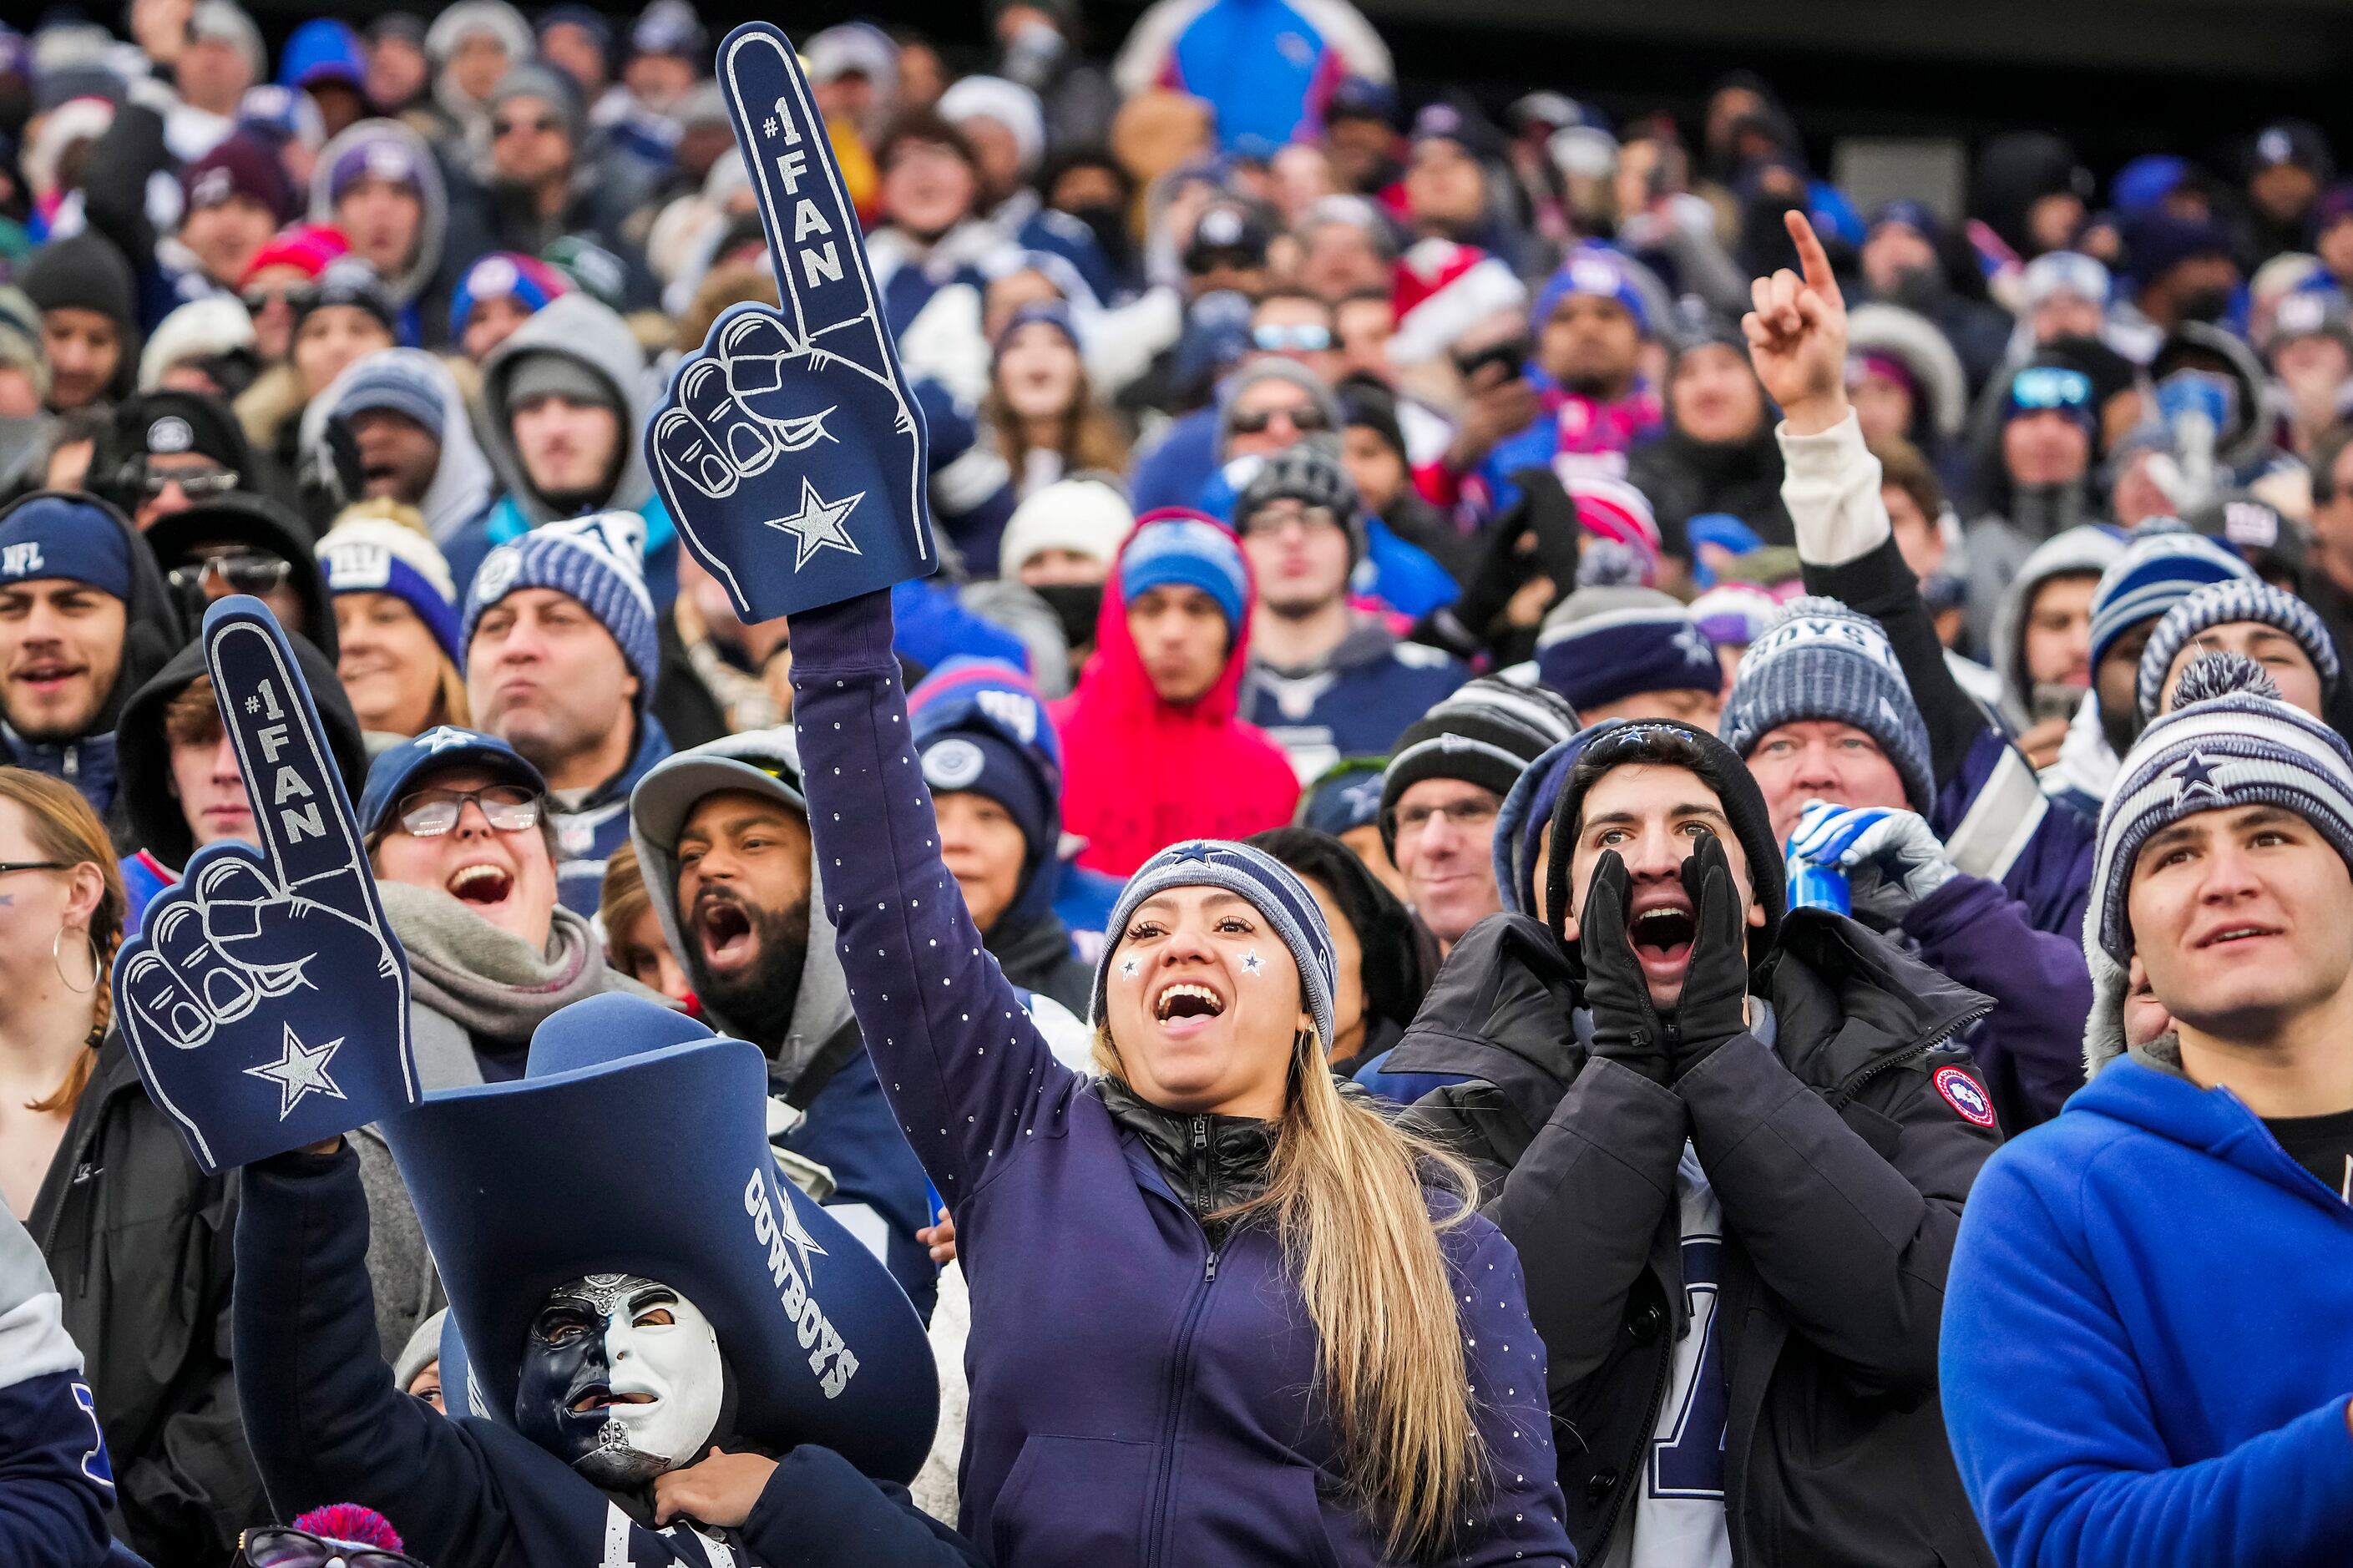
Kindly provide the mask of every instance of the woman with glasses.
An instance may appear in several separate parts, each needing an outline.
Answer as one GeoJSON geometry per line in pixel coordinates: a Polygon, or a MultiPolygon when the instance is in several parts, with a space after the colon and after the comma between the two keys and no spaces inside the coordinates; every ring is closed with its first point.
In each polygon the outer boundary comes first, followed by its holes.
{"type": "Polygon", "coordinates": [[[225,1558],[262,1501],[237,1415],[227,1354],[235,1205],[227,1175],[205,1177],[186,1157],[176,1131],[149,1100],[112,1021],[107,972],[122,933],[124,890],[106,830],[72,785],[15,767],[0,767],[0,1193],[41,1247],[60,1292],[63,1326],[83,1351],[98,1420],[111,1452],[127,1541],[154,1561],[225,1558]]]}
{"type": "Polygon", "coordinates": [[[989,390],[981,410],[998,449],[1011,468],[1018,497],[1025,499],[1071,472],[1092,469],[1119,472],[1126,468],[1127,447],[1114,418],[1094,395],[1083,364],[1076,328],[1067,307],[1056,301],[1026,305],[1015,310],[997,337],[989,390]]]}

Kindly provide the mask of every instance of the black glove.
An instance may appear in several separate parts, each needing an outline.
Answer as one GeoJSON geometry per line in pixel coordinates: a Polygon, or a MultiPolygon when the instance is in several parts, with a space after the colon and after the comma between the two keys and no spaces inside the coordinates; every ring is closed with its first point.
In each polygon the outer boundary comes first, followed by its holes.
{"type": "Polygon", "coordinates": [[[1703,837],[1682,865],[1681,876],[1694,911],[1694,934],[1681,994],[1665,1027],[1675,1077],[1681,1077],[1727,1040],[1746,1032],[1748,967],[1742,904],[1721,840],[1711,835],[1703,837]]]}
{"type": "Polygon", "coordinates": [[[1600,854],[1588,887],[1579,922],[1578,947],[1585,973],[1584,1000],[1592,1016],[1593,1054],[1609,1058],[1659,1084],[1667,1084],[1670,1075],[1667,1035],[1651,998],[1648,981],[1627,934],[1630,881],[1621,858],[1610,849],[1600,854]]]}

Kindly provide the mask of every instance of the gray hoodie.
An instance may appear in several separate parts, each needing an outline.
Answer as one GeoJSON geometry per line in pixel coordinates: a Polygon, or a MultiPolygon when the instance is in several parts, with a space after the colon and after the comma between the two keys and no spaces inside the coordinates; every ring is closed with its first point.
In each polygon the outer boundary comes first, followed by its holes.
{"type": "Polygon", "coordinates": [[[316,156],[309,194],[309,222],[333,225],[334,216],[331,187],[334,167],[351,149],[377,142],[396,142],[406,152],[406,166],[414,171],[420,194],[421,216],[417,241],[406,268],[383,280],[387,291],[397,304],[406,305],[426,289],[442,262],[448,221],[448,201],[438,161],[423,137],[403,121],[386,119],[368,119],[353,123],[330,140],[316,156]]]}
{"type": "Polygon", "coordinates": [[[506,495],[533,528],[574,513],[554,510],[531,485],[512,437],[509,389],[518,360],[533,353],[558,353],[589,368],[613,388],[622,408],[623,458],[614,488],[596,509],[645,512],[656,493],[639,436],[649,421],[655,395],[642,352],[626,321],[607,306],[576,291],[554,300],[526,321],[487,358],[483,366],[481,445],[506,495]]]}
{"type": "Polygon", "coordinates": [[[2075,573],[2097,576],[2124,550],[2123,541],[2113,528],[2086,524],[2065,530],[2031,550],[2000,595],[1989,635],[1989,660],[2000,679],[2004,716],[2016,730],[2031,724],[2032,695],[2024,662],[2023,640],[2027,608],[2042,584],[2056,576],[2075,573]]]}

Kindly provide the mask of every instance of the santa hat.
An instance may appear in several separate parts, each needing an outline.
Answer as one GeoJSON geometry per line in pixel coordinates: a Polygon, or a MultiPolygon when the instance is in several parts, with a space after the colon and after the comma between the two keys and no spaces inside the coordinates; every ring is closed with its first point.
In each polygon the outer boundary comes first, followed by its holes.
{"type": "Polygon", "coordinates": [[[1481,248],[1432,237],[1417,243],[1400,258],[1393,289],[1393,307],[1397,326],[1386,350],[1392,363],[1403,368],[1439,358],[1465,330],[1493,314],[1522,311],[1527,301],[1526,287],[1504,261],[1481,248]]]}

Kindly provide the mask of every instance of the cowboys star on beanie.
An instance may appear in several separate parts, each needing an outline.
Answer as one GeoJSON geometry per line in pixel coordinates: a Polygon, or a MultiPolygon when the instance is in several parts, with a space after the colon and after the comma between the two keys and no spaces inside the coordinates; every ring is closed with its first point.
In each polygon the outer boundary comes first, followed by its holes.
{"type": "Polygon", "coordinates": [[[1722,687],[1722,669],[1713,644],[1685,606],[1661,590],[1631,584],[1598,584],[1577,588],[1546,616],[1536,641],[1535,662],[1542,683],[1581,711],[1643,692],[1690,689],[1713,693],[1722,687]]]}
{"type": "Polygon", "coordinates": [[[1155,586],[1181,585],[1198,588],[1214,599],[1226,619],[1229,634],[1240,634],[1249,600],[1249,576],[1234,534],[1204,514],[1182,509],[1166,509],[1141,518],[1120,559],[1118,572],[1122,605],[1130,605],[1145,592],[1155,586]]]}
{"type": "Polygon", "coordinates": [[[2203,811],[2262,805],[2279,806],[2306,819],[2353,868],[2353,754],[2333,729],[2284,702],[2261,667],[2239,654],[2201,656],[2181,676],[2174,710],[2151,723],[2126,756],[2103,813],[2084,928],[2087,953],[2095,949],[2119,965],[2128,964],[2134,947],[2126,904],[2126,891],[2140,851],[2152,837],[2183,818],[2203,811]]]}
{"type": "Polygon", "coordinates": [[[649,699],[658,675],[659,660],[655,611],[643,577],[644,521],[633,511],[608,511],[574,520],[545,524],[488,553],[478,570],[466,600],[460,646],[470,648],[482,613],[512,594],[529,587],[560,592],[578,602],[614,638],[639,685],[635,704],[641,711],[649,699]]]}
{"type": "Polygon", "coordinates": [[[1174,888],[1212,886],[1240,896],[1267,920],[1293,958],[1319,1044],[1327,1049],[1335,1038],[1335,963],[1330,932],[1320,904],[1298,875],[1264,852],[1234,841],[1202,839],[1176,843],[1151,857],[1128,880],[1105,926],[1106,941],[1096,966],[1092,1012],[1097,1019],[1107,1017],[1107,994],[1114,967],[1127,979],[1141,979],[1137,966],[1119,955],[1120,938],[1137,908],[1148,899],[1174,888]]]}
{"type": "Polygon", "coordinates": [[[454,665],[463,668],[464,656],[452,574],[439,550],[423,532],[382,517],[354,517],[333,527],[319,542],[316,552],[332,595],[367,592],[386,594],[405,603],[425,626],[454,665]]]}
{"type": "Polygon", "coordinates": [[[1361,558],[1366,546],[1366,524],[1358,489],[1335,450],[1324,444],[1328,437],[1313,437],[1271,455],[1261,463],[1237,500],[1234,516],[1245,532],[1250,518],[1261,508],[1278,500],[1296,500],[1308,509],[1321,509],[1331,513],[1347,533],[1351,563],[1361,558]]]}
{"type": "Polygon", "coordinates": [[[1734,752],[1745,759],[1764,735],[1785,723],[1828,721],[1847,724],[1870,735],[1900,775],[1910,808],[1925,816],[1933,809],[1936,794],[1927,731],[1892,647],[1878,623],[1832,598],[1807,595],[1790,600],[1746,653],[1722,714],[1720,733],[1734,752]]]}
{"type": "Polygon", "coordinates": [[[2095,671],[2119,637],[2131,626],[2162,616],[2184,596],[2209,584],[2226,581],[2255,582],[2255,574],[2233,550],[2178,525],[2157,528],[2145,524],[2098,580],[2091,604],[2090,661],[2095,671]]]}
{"type": "Polygon", "coordinates": [[[1381,779],[1379,824],[1385,846],[1395,853],[1397,805],[1404,793],[1415,784],[1429,779],[1457,779],[1488,790],[1501,801],[1528,764],[1580,728],[1571,705],[1551,690],[1491,675],[1472,680],[1437,704],[1402,732],[1381,779]]]}
{"type": "Polygon", "coordinates": [[[2167,678],[2180,652],[2211,628],[2234,623],[2260,623],[2277,629],[2299,644],[2319,676],[2324,696],[2335,691],[2341,672],[2336,642],[2314,611],[2302,600],[2267,583],[2232,579],[2199,588],[2168,610],[2153,631],[2141,657],[2137,685],[2137,706],[2144,721],[2157,716],[2167,678]]]}

